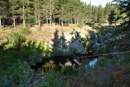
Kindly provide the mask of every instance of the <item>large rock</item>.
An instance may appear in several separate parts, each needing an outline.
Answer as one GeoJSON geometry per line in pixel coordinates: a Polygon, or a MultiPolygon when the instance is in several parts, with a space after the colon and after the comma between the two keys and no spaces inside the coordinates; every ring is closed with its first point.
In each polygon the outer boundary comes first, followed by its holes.
{"type": "Polygon", "coordinates": [[[74,53],[86,54],[87,52],[84,48],[82,44],[81,38],[79,38],[73,42],[70,42],[69,50],[74,50],[76,52],[74,53]]]}

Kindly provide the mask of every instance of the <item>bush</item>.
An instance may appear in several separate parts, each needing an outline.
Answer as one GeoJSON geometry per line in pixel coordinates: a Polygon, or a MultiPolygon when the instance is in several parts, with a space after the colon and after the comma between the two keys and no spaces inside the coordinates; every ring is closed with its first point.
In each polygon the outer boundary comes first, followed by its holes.
{"type": "Polygon", "coordinates": [[[13,66],[8,68],[7,72],[5,72],[7,71],[3,72],[3,75],[0,79],[0,87],[31,87],[31,84],[28,83],[31,83],[33,77],[34,71],[30,69],[29,64],[28,66],[27,62],[23,61],[25,62],[19,61],[18,62],[18,63],[14,65],[13,66]]]}
{"type": "Polygon", "coordinates": [[[77,26],[77,27],[82,28],[83,28],[84,25],[81,21],[77,26]]]}
{"type": "Polygon", "coordinates": [[[63,87],[64,85],[64,79],[63,81],[62,77],[60,73],[56,73],[52,68],[52,71],[51,69],[47,75],[45,75],[43,83],[43,87],[63,87]]]}
{"type": "Polygon", "coordinates": [[[15,32],[12,32],[6,36],[6,39],[8,44],[7,49],[9,45],[9,48],[11,46],[16,48],[20,48],[22,43],[25,42],[25,38],[20,34],[15,32]]]}
{"type": "Polygon", "coordinates": [[[97,27],[100,28],[103,26],[99,23],[90,22],[86,24],[89,25],[89,26],[97,28],[97,27]]]}
{"type": "Polygon", "coordinates": [[[61,70],[63,74],[66,74],[74,72],[73,71],[73,70],[72,66],[67,66],[63,68],[61,69],[63,70],[61,70]]]}
{"type": "Polygon", "coordinates": [[[19,31],[20,33],[26,35],[30,34],[30,32],[29,28],[21,28],[19,31]]]}

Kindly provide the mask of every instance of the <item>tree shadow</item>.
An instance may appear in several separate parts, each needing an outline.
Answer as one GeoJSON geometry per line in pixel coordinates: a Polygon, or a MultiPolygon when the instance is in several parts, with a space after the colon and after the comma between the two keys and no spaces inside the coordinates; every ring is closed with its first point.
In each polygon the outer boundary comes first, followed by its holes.
{"type": "Polygon", "coordinates": [[[3,71],[9,71],[7,70],[11,69],[12,66],[17,65],[17,64],[19,60],[22,61],[26,61],[30,66],[35,65],[37,64],[35,63],[41,62],[45,56],[42,55],[43,51],[44,52],[46,56],[47,55],[51,53],[47,50],[44,50],[44,44],[41,42],[38,43],[37,41],[26,41],[22,43],[17,46],[8,48],[4,45],[8,45],[8,43],[4,43],[0,46],[2,49],[0,51],[0,56],[1,54],[0,59],[0,67],[2,70],[3,71]],[[16,48],[17,47],[19,48],[16,48]]]}
{"type": "Polygon", "coordinates": [[[52,39],[53,43],[52,48],[53,46],[52,52],[52,56],[55,56],[51,58],[53,59],[51,60],[53,60],[57,70],[59,70],[64,66],[66,65],[64,64],[68,61],[72,63],[73,65],[73,58],[69,55],[68,54],[66,55],[65,56],[66,52],[62,51],[67,48],[66,42],[63,30],[61,36],[59,36],[59,32],[57,29],[54,34],[54,39],[52,39]]]}

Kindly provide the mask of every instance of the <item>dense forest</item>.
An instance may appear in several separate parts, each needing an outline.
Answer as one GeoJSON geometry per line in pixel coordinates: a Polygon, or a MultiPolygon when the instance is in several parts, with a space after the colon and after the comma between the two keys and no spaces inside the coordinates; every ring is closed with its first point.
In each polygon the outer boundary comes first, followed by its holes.
{"type": "MultiPolygon", "coordinates": [[[[1,0],[0,3],[0,26],[3,25],[15,25],[13,26],[20,24],[20,23],[23,24],[24,29],[25,28],[27,24],[32,26],[36,24],[40,27],[41,25],[46,23],[51,25],[54,22],[62,26],[63,28],[63,25],[68,24],[87,23],[91,22],[98,23],[105,23],[109,22],[110,24],[115,23],[120,23],[125,21],[120,19],[120,18],[124,18],[127,16],[129,16],[129,7],[127,3],[127,0],[124,2],[121,3],[125,5],[123,9],[120,8],[118,4],[114,5],[112,3],[107,3],[105,7],[102,7],[102,5],[96,6],[91,5],[91,1],[89,4],[84,3],[79,0],[39,0],[1,0]],[[120,14],[121,10],[122,12],[124,11],[128,13],[128,15],[126,14],[120,14]],[[126,11],[125,9],[126,6],[126,11]]],[[[0,30],[2,29],[1,27],[0,30]]]]}
{"type": "Polygon", "coordinates": [[[130,87],[130,0],[113,0],[112,2],[108,2],[104,7],[101,5],[96,6],[91,4],[91,0],[87,3],[83,2],[79,0],[0,0],[0,87],[130,87]],[[95,59],[95,63],[91,67],[90,63],[95,59]],[[79,64],[74,61],[78,59],[80,62],[79,64]]]}

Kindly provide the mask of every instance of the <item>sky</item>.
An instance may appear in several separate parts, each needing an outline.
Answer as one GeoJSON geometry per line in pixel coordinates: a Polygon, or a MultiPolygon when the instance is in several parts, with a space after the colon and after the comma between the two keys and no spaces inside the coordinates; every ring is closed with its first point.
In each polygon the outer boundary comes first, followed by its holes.
{"type": "MultiPolygon", "coordinates": [[[[91,0],[91,4],[97,6],[101,4],[104,8],[106,4],[107,3],[113,1],[111,0],[91,0]]],[[[90,0],[81,0],[82,2],[86,2],[87,4],[90,3],[90,0]]]]}

